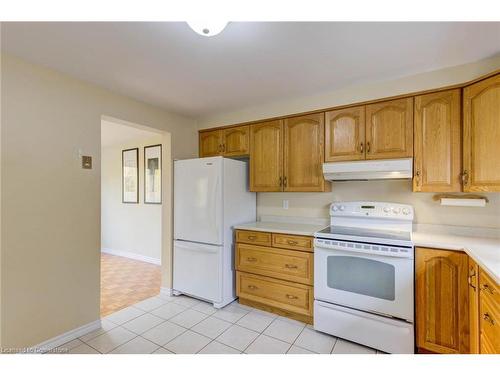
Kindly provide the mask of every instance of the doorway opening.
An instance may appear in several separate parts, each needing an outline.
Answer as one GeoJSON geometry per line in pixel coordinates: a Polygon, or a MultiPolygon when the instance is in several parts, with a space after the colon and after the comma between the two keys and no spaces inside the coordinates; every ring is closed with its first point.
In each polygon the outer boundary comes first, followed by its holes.
{"type": "Polygon", "coordinates": [[[149,298],[156,296],[160,293],[162,273],[161,263],[163,248],[162,236],[163,206],[163,160],[162,155],[166,155],[164,136],[160,131],[105,117],[101,122],[101,297],[100,306],[101,318],[149,298]]]}

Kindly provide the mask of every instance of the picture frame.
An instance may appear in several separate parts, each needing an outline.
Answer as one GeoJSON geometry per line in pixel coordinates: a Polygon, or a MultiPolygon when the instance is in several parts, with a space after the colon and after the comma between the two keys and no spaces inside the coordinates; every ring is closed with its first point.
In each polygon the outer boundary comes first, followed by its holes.
{"type": "Polygon", "coordinates": [[[122,203],[139,203],[139,148],[132,148],[128,149],[122,150],[122,203]]]}
{"type": "Polygon", "coordinates": [[[162,144],[157,144],[144,147],[144,204],[162,204],[162,144]]]}

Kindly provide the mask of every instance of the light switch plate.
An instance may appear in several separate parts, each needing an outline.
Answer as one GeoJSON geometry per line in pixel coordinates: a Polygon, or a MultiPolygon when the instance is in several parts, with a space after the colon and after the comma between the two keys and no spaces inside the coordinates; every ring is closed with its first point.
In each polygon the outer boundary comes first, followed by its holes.
{"type": "Polygon", "coordinates": [[[82,169],[92,169],[92,157],[90,156],[83,156],[82,154],[82,169]]]}
{"type": "Polygon", "coordinates": [[[289,205],[289,201],[287,200],[283,200],[282,204],[283,208],[284,209],[288,209],[289,205]]]}

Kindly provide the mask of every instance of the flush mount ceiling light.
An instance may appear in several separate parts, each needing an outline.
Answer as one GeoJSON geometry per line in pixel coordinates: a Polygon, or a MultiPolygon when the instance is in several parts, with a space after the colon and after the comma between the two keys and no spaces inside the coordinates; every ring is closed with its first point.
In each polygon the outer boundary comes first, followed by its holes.
{"type": "Polygon", "coordinates": [[[213,21],[188,21],[187,24],[197,33],[203,36],[207,36],[208,37],[216,35],[220,33],[226,26],[229,23],[225,21],[217,21],[211,20],[213,21]]]}

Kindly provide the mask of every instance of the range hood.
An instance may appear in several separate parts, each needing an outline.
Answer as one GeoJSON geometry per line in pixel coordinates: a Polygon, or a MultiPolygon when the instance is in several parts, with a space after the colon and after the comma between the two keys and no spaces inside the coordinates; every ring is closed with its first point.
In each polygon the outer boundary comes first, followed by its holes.
{"type": "Polygon", "coordinates": [[[406,158],[402,159],[392,159],[370,160],[339,162],[323,163],[323,172],[326,180],[335,181],[364,180],[391,179],[408,179],[412,178],[413,172],[413,162],[412,158],[406,158]]]}

